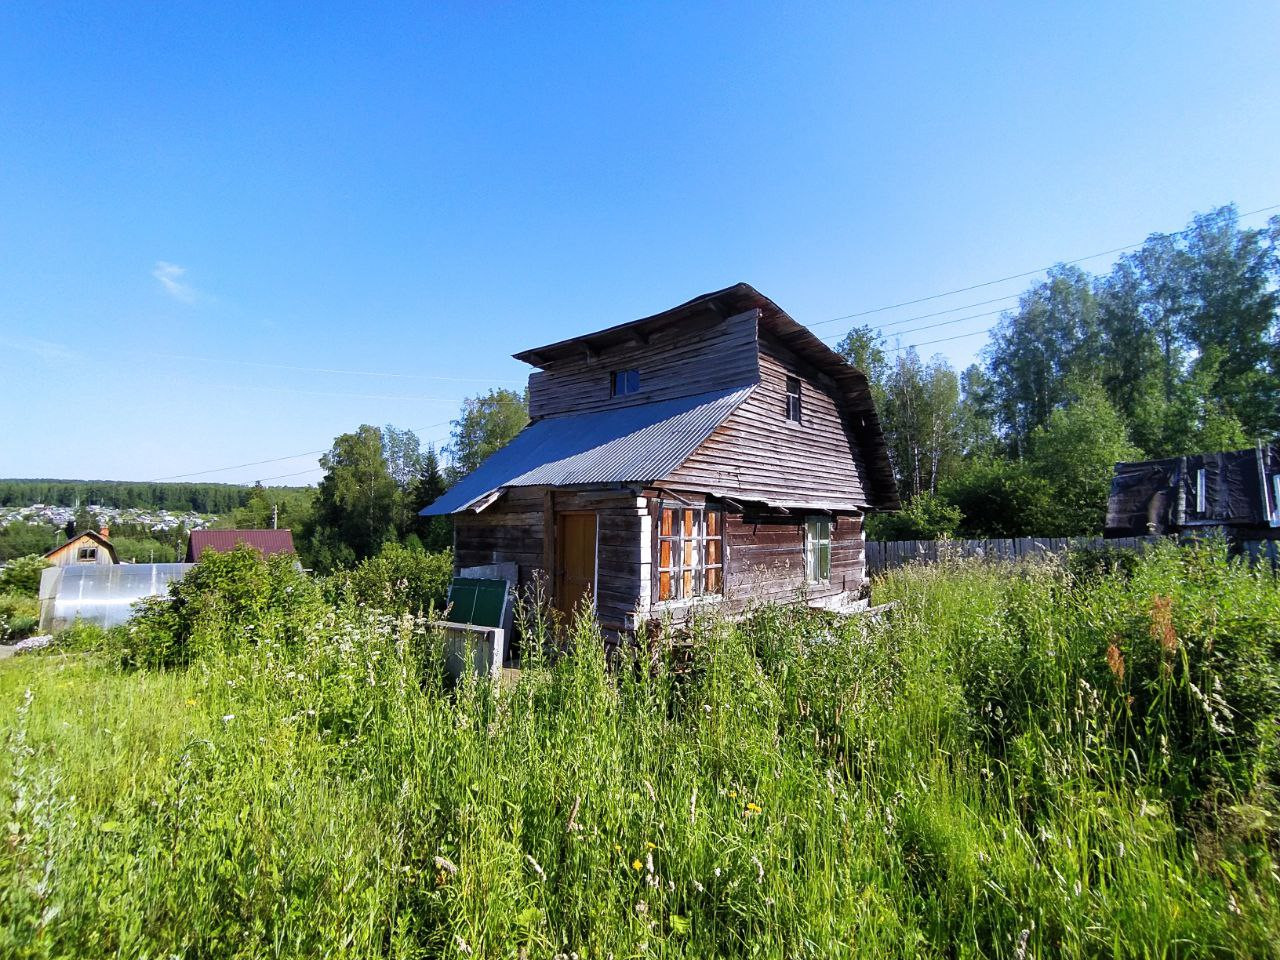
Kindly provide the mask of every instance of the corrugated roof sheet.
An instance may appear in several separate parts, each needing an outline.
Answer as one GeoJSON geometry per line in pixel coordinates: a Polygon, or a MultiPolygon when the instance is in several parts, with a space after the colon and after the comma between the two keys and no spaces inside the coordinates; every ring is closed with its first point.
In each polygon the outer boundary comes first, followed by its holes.
{"type": "Polygon", "coordinates": [[[743,387],[610,410],[545,418],[529,425],[516,437],[423,511],[422,515],[442,515],[461,511],[501,488],[521,486],[561,486],[578,484],[648,482],[661,478],[680,465],[738,406],[754,387],[743,387]]]}
{"type": "Polygon", "coordinates": [[[265,555],[281,553],[293,554],[295,551],[291,531],[287,529],[251,529],[247,530],[200,530],[191,532],[188,544],[187,562],[197,561],[204,550],[211,549],[218,553],[229,552],[242,543],[258,550],[265,555]]]}

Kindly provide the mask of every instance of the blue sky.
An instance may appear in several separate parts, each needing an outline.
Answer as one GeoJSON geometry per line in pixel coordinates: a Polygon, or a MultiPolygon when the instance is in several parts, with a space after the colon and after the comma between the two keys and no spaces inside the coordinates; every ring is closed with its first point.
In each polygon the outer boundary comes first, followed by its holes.
{"type": "MultiPolygon", "coordinates": [[[[1129,244],[1228,201],[1247,211],[1280,203],[1280,4],[1162,3],[1039,5],[487,5],[3,5],[0,20],[0,476],[251,481],[314,482],[314,454],[234,470],[204,471],[326,448],[335,435],[363,423],[396,424],[442,442],[462,397],[496,386],[520,386],[527,372],[512,351],[645,315],[741,279],[834,341],[849,325],[825,321],[1129,244]]],[[[866,317],[905,330],[938,321],[911,317],[1018,293],[1032,277],[866,317]]],[[[920,348],[965,365],[986,340],[979,335],[920,348]]],[[[987,316],[900,338],[903,344],[980,330],[996,318],[987,316]]],[[[992,310],[998,303],[937,317],[947,320],[992,310]]]]}

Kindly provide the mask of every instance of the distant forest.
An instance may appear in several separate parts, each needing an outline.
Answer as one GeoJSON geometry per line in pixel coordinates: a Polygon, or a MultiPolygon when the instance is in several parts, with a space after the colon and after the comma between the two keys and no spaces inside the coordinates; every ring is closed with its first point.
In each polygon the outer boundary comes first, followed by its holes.
{"type": "MultiPolygon", "coordinates": [[[[123,481],[40,479],[0,479],[0,506],[25,506],[37,503],[55,506],[73,507],[90,504],[123,509],[162,509],[177,512],[192,511],[203,514],[226,514],[247,505],[254,490],[250,487],[219,483],[166,483],[123,481]]],[[[291,491],[297,488],[271,488],[291,491]]]]}

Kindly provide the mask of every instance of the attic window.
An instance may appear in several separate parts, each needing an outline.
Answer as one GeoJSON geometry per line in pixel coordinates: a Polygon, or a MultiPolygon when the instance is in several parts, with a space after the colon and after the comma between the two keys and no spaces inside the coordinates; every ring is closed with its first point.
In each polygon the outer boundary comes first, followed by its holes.
{"type": "Polygon", "coordinates": [[[801,423],[802,417],[801,392],[801,381],[795,377],[786,377],[786,416],[788,420],[801,423]]]}
{"type": "Polygon", "coordinates": [[[1206,513],[1207,508],[1206,472],[1205,468],[1199,468],[1196,474],[1196,504],[1195,508],[1196,512],[1202,514],[1206,513]]]}
{"type": "Polygon", "coordinates": [[[86,562],[95,561],[97,557],[97,547],[82,547],[78,549],[77,558],[78,562],[86,562]]]}
{"type": "Polygon", "coordinates": [[[611,396],[623,396],[638,393],[640,388],[640,378],[638,369],[611,371],[611,396]]]}

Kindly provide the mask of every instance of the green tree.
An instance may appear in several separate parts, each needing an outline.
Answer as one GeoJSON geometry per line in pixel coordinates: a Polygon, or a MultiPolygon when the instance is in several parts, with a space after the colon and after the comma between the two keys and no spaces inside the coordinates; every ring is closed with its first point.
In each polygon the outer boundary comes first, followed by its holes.
{"type": "Polygon", "coordinates": [[[421,470],[412,489],[410,499],[413,515],[411,529],[426,550],[437,551],[449,548],[452,544],[452,521],[447,517],[425,517],[417,515],[419,511],[432,503],[445,493],[448,487],[434,447],[429,445],[423,457],[421,470]]]}
{"type": "Polygon", "coordinates": [[[1030,438],[1028,462],[1033,472],[1048,484],[1053,493],[1052,510],[1040,535],[1053,536],[1097,535],[1101,532],[1115,462],[1138,459],[1142,454],[1129,440],[1125,424],[1099,385],[1090,383],[1077,387],[1074,401],[1051,414],[1046,425],[1035,429],[1030,438]]]}
{"type": "Polygon", "coordinates": [[[53,548],[60,539],[55,529],[45,524],[33,524],[15,520],[0,528],[0,562],[6,561],[32,554],[42,554],[53,548]]]}
{"type": "Polygon", "coordinates": [[[1047,481],[1031,472],[1025,462],[989,455],[980,455],[968,460],[959,471],[942,484],[940,494],[960,510],[962,517],[957,533],[971,538],[995,538],[1043,535],[1054,512],[1052,489],[1047,481]]]}
{"type": "Polygon", "coordinates": [[[388,470],[397,487],[396,528],[401,538],[414,527],[413,491],[423,466],[423,458],[419,438],[412,430],[401,430],[387,424],[382,430],[383,453],[388,465],[388,470]]]}
{"type": "Polygon", "coordinates": [[[911,500],[903,510],[893,513],[871,515],[866,526],[868,539],[885,540],[929,540],[954,534],[960,526],[963,518],[960,509],[940,495],[924,490],[911,500]]]}
{"type": "Polygon", "coordinates": [[[472,471],[494,452],[504,446],[520,432],[529,421],[526,397],[514,391],[506,389],[491,389],[487,394],[466,399],[460,416],[452,424],[452,444],[450,449],[454,479],[472,471]]]}
{"type": "Polygon", "coordinates": [[[377,554],[385,542],[395,539],[395,521],[398,491],[384,457],[381,432],[375,427],[363,424],[356,432],[340,435],[320,462],[326,472],[317,489],[313,518],[307,537],[311,561],[318,569],[333,569],[377,554]]]}

